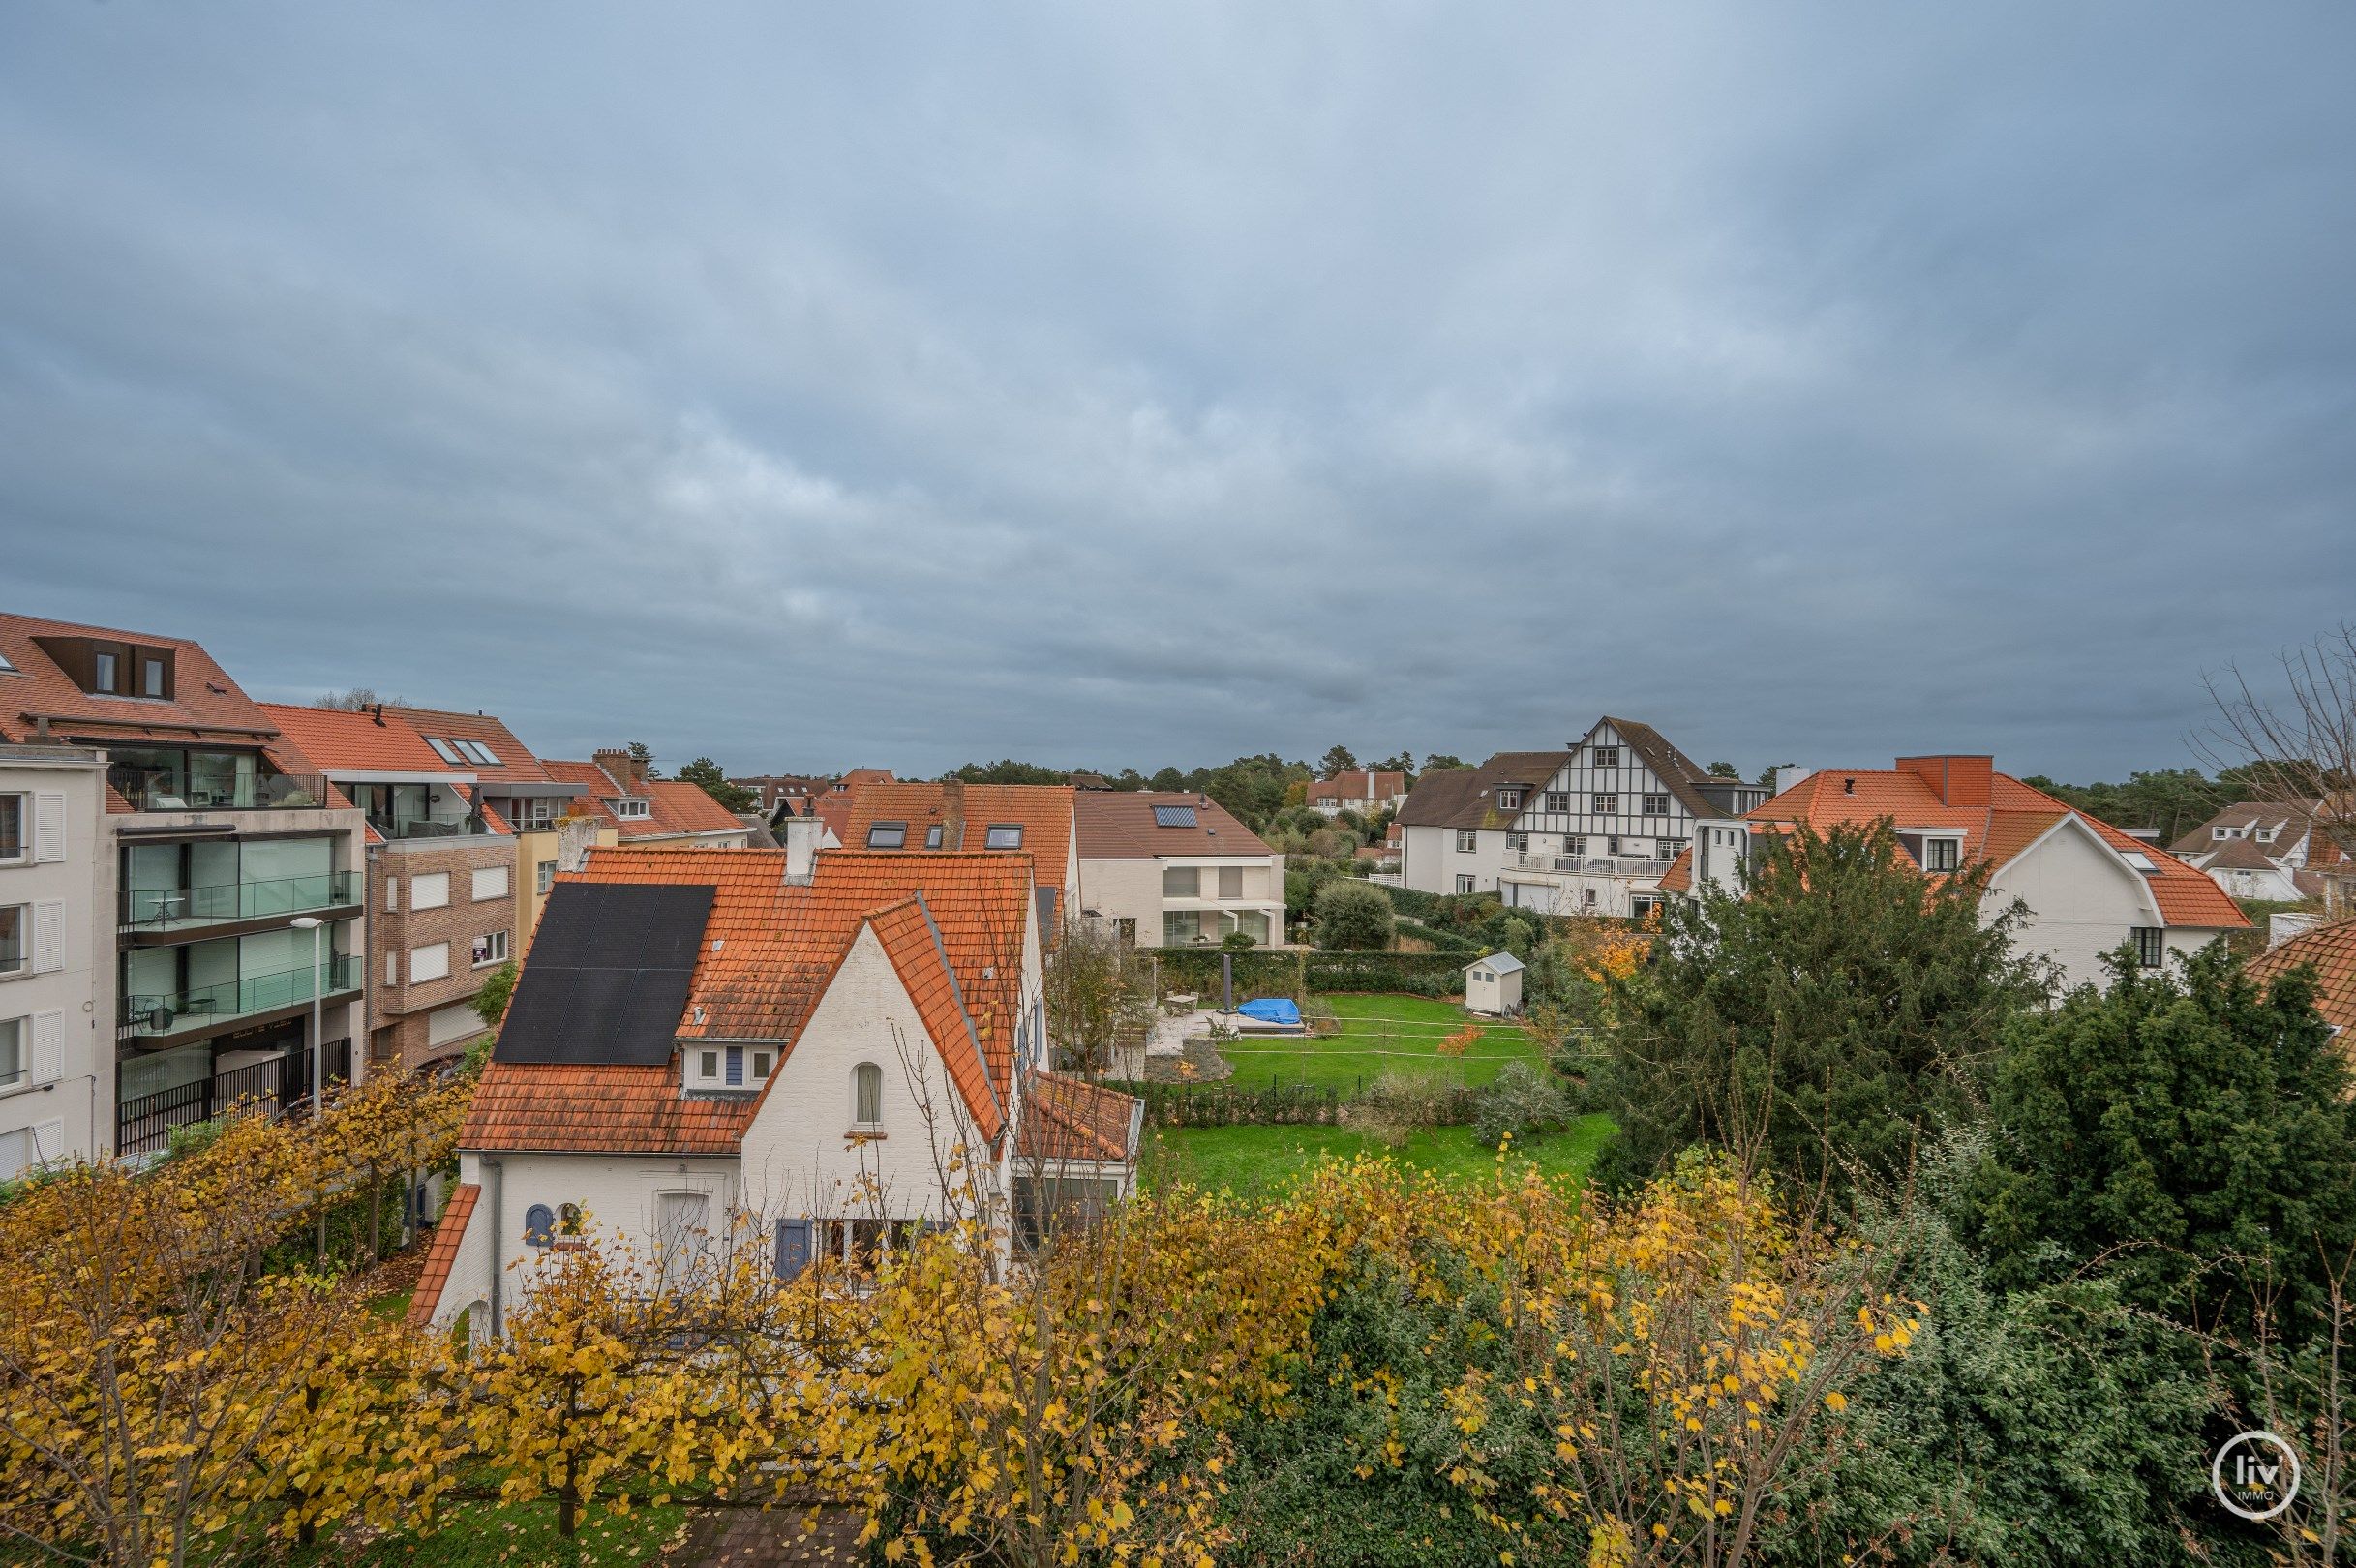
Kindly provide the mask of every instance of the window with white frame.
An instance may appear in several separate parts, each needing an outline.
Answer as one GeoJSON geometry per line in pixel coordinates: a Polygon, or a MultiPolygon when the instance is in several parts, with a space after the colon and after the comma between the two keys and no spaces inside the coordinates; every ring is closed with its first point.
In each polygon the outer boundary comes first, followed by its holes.
{"type": "Polygon", "coordinates": [[[1959,868],[1961,842],[1957,837],[1934,837],[1924,839],[1924,870],[1936,872],[1951,872],[1959,868]]]}
{"type": "Polygon", "coordinates": [[[1570,811],[1570,797],[1568,792],[1552,791],[1545,794],[1543,809],[1548,813],[1564,814],[1570,811]]]}
{"type": "Polygon", "coordinates": [[[1646,816],[1667,816],[1670,811],[1670,797],[1665,793],[1646,793],[1642,796],[1642,813],[1646,816]]]}
{"type": "Polygon", "coordinates": [[[449,875],[446,871],[413,875],[410,880],[410,909],[424,910],[447,906],[450,900],[449,875]]]}
{"type": "Polygon", "coordinates": [[[855,1068],[853,1075],[854,1104],[853,1128],[863,1132],[881,1130],[883,1076],[881,1066],[873,1063],[861,1063],[855,1068]]]}
{"type": "Polygon", "coordinates": [[[2142,968],[2153,969],[2163,967],[2165,960],[2164,928],[2135,927],[2129,930],[2137,964],[2142,968]]]}
{"type": "Polygon", "coordinates": [[[716,1091],[760,1089],[770,1076],[777,1058],[774,1048],[763,1045],[696,1045],[684,1051],[687,1089],[716,1091]]]}
{"type": "Polygon", "coordinates": [[[535,870],[536,892],[541,895],[547,894],[553,886],[553,880],[558,868],[558,862],[554,860],[544,860],[537,863],[535,870]]]}
{"type": "Polygon", "coordinates": [[[1616,793],[1596,793],[1591,796],[1591,814],[1602,816],[1614,816],[1617,814],[1618,806],[1617,802],[1618,799],[1616,793]]]}
{"type": "Polygon", "coordinates": [[[625,820],[644,820],[650,816],[650,802],[643,799],[618,799],[611,803],[616,818],[625,820]]]}
{"type": "Polygon", "coordinates": [[[30,1081],[30,1023],[28,1018],[0,1018],[0,1095],[26,1086],[30,1081]]]}
{"type": "Polygon", "coordinates": [[[1455,880],[1455,890],[1459,895],[1469,894],[1475,892],[1475,877],[1469,874],[1458,874],[1455,880]]]}
{"type": "Polygon", "coordinates": [[[925,829],[924,846],[926,850],[938,850],[942,848],[944,840],[944,824],[932,824],[925,829]]]}
{"type": "Polygon", "coordinates": [[[509,890],[509,877],[507,868],[504,864],[474,869],[471,873],[470,890],[473,900],[478,901],[507,897],[509,890]]]}
{"type": "Polygon", "coordinates": [[[1510,830],[1506,836],[1506,846],[1509,852],[1518,854],[1526,853],[1528,845],[1528,833],[1510,830]]]}
{"type": "Polygon", "coordinates": [[[21,861],[28,858],[27,808],[28,797],[22,794],[0,794],[0,862],[21,861]]]}
{"type": "Polygon", "coordinates": [[[1591,749],[1591,764],[1597,768],[1616,768],[1620,766],[1620,748],[1616,745],[1598,745],[1591,749]]]}
{"type": "Polygon", "coordinates": [[[449,950],[447,942],[413,948],[408,955],[408,980],[412,984],[445,978],[449,972],[449,950]]]}
{"type": "Polygon", "coordinates": [[[1477,849],[1477,831],[1470,829],[1458,829],[1455,834],[1455,847],[1458,853],[1474,853],[1477,849]]]}
{"type": "Polygon", "coordinates": [[[1586,848],[1586,840],[1584,836],[1566,835],[1564,842],[1564,853],[1566,857],[1577,858],[1585,856],[1586,848]]]}
{"type": "Polygon", "coordinates": [[[1594,908],[1598,901],[1597,890],[1592,887],[1587,887],[1582,889],[1582,907],[1594,908]]]}
{"type": "Polygon", "coordinates": [[[2232,835],[2232,829],[2226,826],[2215,826],[2212,830],[2213,840],[2221,841],[2230,839],[2232,835]]]}
{"type": "Polygon", "coordinates": [[[1163,893],[1165,897],[1196,897],[1200,895],[1200,868],[1189,866],[1166,866],[1163,873],[1163,893]]]}
{"type": "Polygon", "coordinates": [[[1498,809],[1508,811],[1518,810],[1522,805],[1524,791],[1518,788],[1500,788],[1497,793],[1496,802],[1498,809]]]}
{"type": "Polygon", "coordinates": [[[509,955],[509,933],[504,929],[474,936],[471,945],[471,966],[478,968],[505,962],[509,955]]]}

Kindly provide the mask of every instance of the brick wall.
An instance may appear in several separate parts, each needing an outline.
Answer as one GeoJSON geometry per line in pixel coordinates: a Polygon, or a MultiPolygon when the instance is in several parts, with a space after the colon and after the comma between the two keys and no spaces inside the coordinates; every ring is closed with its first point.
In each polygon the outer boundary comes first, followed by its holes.
{"type": "Polygon", "coordinates": [[[505,932],[509,956],[517,954],[516,840],[506,835],[484,835],[453,840],[408,840],[369,849],[370,943],[369,975],[372,1059],[412,1069],[463,1051],[472,1035],[436,1045],[431,1042],[429,1014],[470,999],[498,966],[497,960],[475,968],[472,956],[474,939],[505,932]],[[421,981],[411,980],[415,949],[446,945],[449,973],[441,978],[421,981]],[[448,877],[448,901],[438,908],[414,908],[415,883],[438,875],[448,877]],[[477,900],[472,890],[474,871],[503,869],[508,882],[495,894],[477,900]],[[386,983],[388,953],[393,959],[394,981],[386,983]]]}

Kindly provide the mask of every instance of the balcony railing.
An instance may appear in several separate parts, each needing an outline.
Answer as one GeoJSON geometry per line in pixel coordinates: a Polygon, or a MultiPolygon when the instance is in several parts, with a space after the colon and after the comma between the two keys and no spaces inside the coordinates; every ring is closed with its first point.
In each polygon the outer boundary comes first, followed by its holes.
{"type": "Polygon", "coordinates": [[[283,773],[227,775],[209,780],[173,779],[150,768],[117,763],[108,769],[108,784],[136,811],[195,811],[323,808],[329,799],[328,784],[322,775],[283,773]]]}
{"type": "MultiPolygon", "coordinates": [[[[169,1146],[171,1130],[224,1116],[276,1115],[303,1104],[310,1095],[311,1052],[299,1046],[282,1055],[205,1078],[123,1101],[118,1107],[117,1153],[128,1156],[161,1153],[169,1146]]],[[[328,1041],[321,1050],[324,1083],[331,1085],[349,1080],[350,1040],[328,1041]]]]}
{"type": "Polygon", "coordinates": [[[373,815],[369,819],[370,825],[387,839],[436,838],[485,834],[490,831],[485,819],[477,815],[459,818],[412,817],[383,817],[373,815]]]}
{"type": "Polygon", "coordinates": [[[161,890],[126,889],[119,893],[118,922],[124,930],[172,930],[203,924],[263,919],[356,904],[360,896],[356,872],[335,872],[304,877],[241,882],[161,890]]]}
{"type": "MultiPolygon", "coordinates": [[[[173,993],[126,995],[123,1000],[119,1033],[124,1038],[162,1036],[201,1023],[267,1012],[313,1000],[315,969],[308,966],[173,993]]],[[[325,996],[358,990],[360,970],[355,959],[338,954],[322,964],[325,996]]]]}
{"type": "Polygon", "coordinates": [[[1574,875],[1627,879],[1652,879],[1665,873],[1674,862],[1672,859],[1628,857],[1595,858],[1528,853],[1516,856],[1516,869],[1561,875],[1574,875]]]}

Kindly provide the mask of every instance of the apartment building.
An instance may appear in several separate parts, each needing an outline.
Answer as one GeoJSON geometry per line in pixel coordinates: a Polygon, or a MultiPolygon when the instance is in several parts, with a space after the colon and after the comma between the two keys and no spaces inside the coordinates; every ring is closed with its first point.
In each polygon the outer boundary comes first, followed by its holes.
{"type": "Polygon", "coordinates": [[[587,787],[576,780],[559,779],[499,718],[484,713],[393,706],[386,710],[407,720],[444,764],[471,770],[487,811],[512,833],[515,846],[515,944],[527,948],[559,867],[577,868],[589,848],[619,841],[615,826],[597,819],[586,802],[587,787]]]}
{"type": "Polygon", "coordinates": [[[104,754],[80,747],[0,743],[0,1183],[52,1161],[90,1158],[111,1145],[115,1041],[109,1018],[95,1005],[113,958],[112,865],[102,848],[104,754]]]}
{"type": "Polygon", "coordinates": [[[1495,892],[1506,904],[1552,915],[1646,916],[1660,899],[1660,878],[1690,842],[1699,820],[1737,815],[1766,801],[1767,789],[1710,774],[1648,724],[1606,715],[1565,750],[1497,753],[1476,768],[1426,773],[1400,811],[1402,885],[1440,895],[1495,892]]]}
{"type": "Polygon", "coordinates": [[[514,837],[498,815],[486,807],[471,757],[447,743],[433,747],[400,710],[378,707],[355,711],[263,704],[263,709],[366,817],[366,903],[372,918],[364,964],[371,1005],[367,1055],[370,1066],[412,1071],[457,1057],[487,1031],[470,1003],[486,980],[517,951],[514,837]],[[457,753],[465,766],[453,767],[445,753],[457,753]]]}
{"type": "Polygon", "coordinates": [[[2228,895],[2205,874],[2175,857],[1992,768],[1992,756],[1974,754],[1933,754],[1898,758],[1891,769],[1780,769],[1780,793],[1742,816],[1702,821],[1698,840],[1661,882],[1672,894],[1692,895],[1710,886],[1738,892],[1746,886],[1758,837],[1803,824],[1818,831],[1888,822],[1903,854],[1931,875],[1981,863],[1991,866],[1982,911],[1990,919],[2018,903],[2027,909],[2013,940],[2017,951],[2045,962],[2062,987],[2106,980],[2106,955],[2127,948],[2141,968],[2158,969],[2250,922],[2228,895]]]}
{"type": "Polygon", "coordinates": [[[1284,941],[1284,859],[1207,796],[1184,792],[1079,791],[1075,796],[1083,911],[1110,923],[1125,940],[1146,947],[1217,946],[1239,931],[1256,945],[1273,946],[1284,941]]]}
{"type": "Polygon", "coordinates": [[[135,1156],[163,1149],[173,1127],[205,1119],[235,1102],[280,1105],[310,1092],[315,1054],[330,1080],[352,1072],[351,1041],[365,1038],[364,818],[197,643],[183,639],[16,616],[0,616],[0,740],[102,751],[107,761],[89,898],[106,908],[115,934],[111,958],[93,965],[90,994],[74,1005],[113,1037],[112,1098],[97,1134],[103,1145],[135,1156]]]}

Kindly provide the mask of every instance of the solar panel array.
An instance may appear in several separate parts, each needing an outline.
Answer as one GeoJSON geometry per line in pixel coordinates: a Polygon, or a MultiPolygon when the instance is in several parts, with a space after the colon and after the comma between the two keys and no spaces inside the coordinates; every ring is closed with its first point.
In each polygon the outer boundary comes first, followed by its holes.
{"type": "Polygon", "coordinates": [[[493,1059],[503,1062],[658,1066],[667,1064],[687,998],[715,892],[714,887],[558,883],[550,893],[493,1059]]]}
{"type": "Polygon", "coordinates": [[[1193,828],[1197,826],[1196,809],[1192,805],[1156,805],[1153,810],[1157,826],[1166,828],[1193,828]]]}

